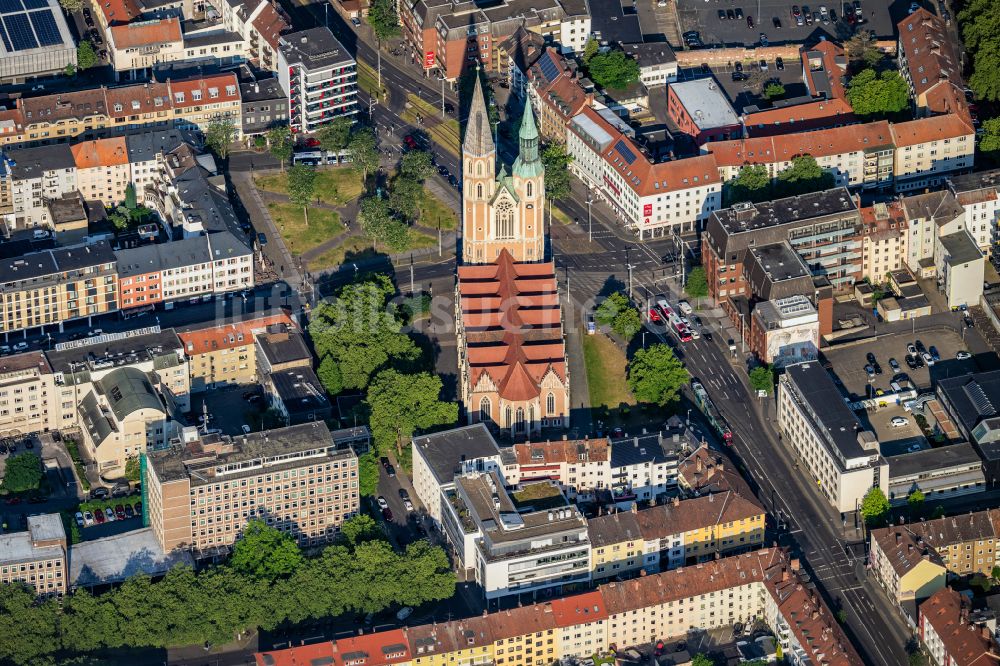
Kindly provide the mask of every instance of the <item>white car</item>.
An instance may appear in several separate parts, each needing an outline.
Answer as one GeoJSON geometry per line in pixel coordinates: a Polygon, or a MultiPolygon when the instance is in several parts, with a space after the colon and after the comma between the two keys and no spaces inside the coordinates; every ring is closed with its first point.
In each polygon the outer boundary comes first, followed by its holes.
{"type": "Polygon", "coordinates": [[[895,416],[890,420],[890,424],[894,427],[902,427],[908,425],[909,423],[908,419],[904,417],[900,416],[895,416]]]}
{"type": "Polygon", "coordinates": [[[384,509],[388,508],[388,504],[386,500],[383,496],[378,496],[377,498],[377,502],[380,509],[384,509]]]}
{"type": "Polygon", "coordinates": [[[92,526],[95,522],[93,515],[90,511],[85,511],[83,514],[84,523],[86,527],[92,526]]]}
{"type": "Polygon", "coordinates": [[[75,520],[76,524],[80,527],[85,527],[85,521],[83,513],[79,511],[75,513],[75,520]]]}
{"type": "Polygon", "coordinates": [[[956,359],[961,360],[966,360],[972,357],[971,353],[967,351],[960,351],[956,353],[956,359]]]}
{"type": "Polygon", "coordinates": [[[935,362],[931,354],[927,352],[923,352],[920,357],[923,359],[927,366],[933,366],[935,362]]]}
{"type": "Polygon", "coordinates": [[[412,503],[409,499],[404,499],[403,502],[405,508],[408,512],[412,512],[414,511],[414,507],[412,503]]]}
{"type": "Polygon", "coordinates": [[[27,350],[29,346],[27,342],[18,342],[13,346],[13,350],[16,352],[27,350]]]}
{"type": "Polygon", "coordinates": [[[693,311],[692,306],[688,302],[684,301],[678,301],[678,307],[684,315],[690,315],[693,311]]]}

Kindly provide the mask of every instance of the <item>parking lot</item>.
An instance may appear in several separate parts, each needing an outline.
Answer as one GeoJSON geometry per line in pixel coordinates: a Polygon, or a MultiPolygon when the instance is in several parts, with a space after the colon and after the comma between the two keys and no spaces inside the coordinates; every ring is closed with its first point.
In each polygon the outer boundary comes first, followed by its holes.
{"type": "Polygon", "coordinates": [[[220,389],[216,389],[193,396],[191,407],[191,413],[200,417],[205,411],[210,416],[209,427],[220,429],[224,434],[233,435],[242,434],[242,426],[246,424],[257,430],[256,426],[259,421],[259,414],[264,405],[262,398],[257,399],[256,403],[252,404],[243,397],[244,393],[252,392],[259,394],[260,387],[256,385],[249,385],[220,389]]]}
{"type": "Polygon", "coordinates": [[[882,455],[891,456],[914,452],[922,449],[931,448],[913,417],[900,406],[890,404],[885,407],[857,413],[859,418],[864,426],[874,432],[879,442],[882,455]],[[901,426],[892,424],[893,419],[905,419],[906,424],[901,426]]]}
{"type": "Polygon", "coordinates": [[[967,373],[977,369],[975,359],[957,360],[956,354],[967,349],[961,335],[951,330],[943,329],[915,334],[898,333],[862,343],[824,349],[821,355],[832,365],[835,375],[853,401],[867,396],[869,379],[864,367],[867,363],[866,354],[873,353],[883,372],[871,379],[872,390],[891,391],[889,384],[897,373],[890,365],[890,359],[894,358],[900,366],[900,373],[906,374],[918,390],[931,387],[931,372],[935,379],[967,373]],[[919,339],[929,351],[932,346],[936,348],[941,360],[929,366],[913,369],[908,368],[905,362],[908,343],[912,343],[919,339]]]}
{"type": "Polygon", "coordinates": [[[862,0],[863,23],[854,26],[843,19],[844,5],[841,1],[806,3],[783,0],[678,0],[678,9],[683,31],[696,30],[700,32],[702,41],[705,45],[751,46],[759,42],[761,33],[765,33],[771,45],[786,43],[816,43],[821,37],[841,42],[849,38],[856,29],[873,30],[879,38],[894,38],[895,24],[905,16],[910,2],[900,0],[891,4],[874,0],[862,0]],[[798,26],[792,12],[793,5],[799,6],[802,14],[807,6],[810,12],[819,12],[824,5],[828,10],[825,21],[822,16],[811,25],[798,26]],[[719,10],[725,12],[733,10],[734,18],[720,19],[719,10]],[[830,20],[829,10],[833,10],[836,20],[830,20]],[[753,27],[748,26],[747,16],[752,19],[753,27]],[[775,19],[781,24],[776,28],[775,19]],[[736,18],[741,12],[744,18],[736,18]]]}

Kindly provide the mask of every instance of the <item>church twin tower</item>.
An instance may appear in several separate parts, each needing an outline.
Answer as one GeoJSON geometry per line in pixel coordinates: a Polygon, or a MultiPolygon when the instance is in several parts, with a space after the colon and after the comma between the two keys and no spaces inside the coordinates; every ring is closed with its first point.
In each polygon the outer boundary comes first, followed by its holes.
{"type": "Polygon", "coordinates": [[[490,120],[481,85],[477,77],[463,148],[463,209],[462,264],[494,263],[502,249],[507,249],[516,262],[536,262],[545,259],[544,200],[544,169],[539,153],[539,136],[529,98],[524,113],[519,134],[519,153],[509,174],[504,164],[496,174],[497,156],[490,120]]]}

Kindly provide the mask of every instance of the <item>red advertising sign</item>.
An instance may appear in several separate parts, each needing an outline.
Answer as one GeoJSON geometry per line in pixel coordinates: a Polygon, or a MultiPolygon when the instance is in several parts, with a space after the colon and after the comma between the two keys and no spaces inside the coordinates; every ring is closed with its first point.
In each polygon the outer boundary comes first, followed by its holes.
{"type": "Polygon", "coordinates": [[[643,210],[643,215],[648,217],[652,215],[652,212],[653,208],[652,204],[645,204],[643,210]]]}
{"type": "Polygon", "coordinates": [[[621,193],[620,190],[611,179],[604,175],[603,179],[605,184],[613,191],[614,191],[615,195],[620,197],[621,193]]]}
{"type": "Polygon", "coordinates": [[[435,51],[425,51],[424,68],[430,68],[434,66],[435,62],[435,51]]]}
{"type": "Polygon", "coordinates": [[[644,221],[645,224],[647,225],[651,223],[651,219],[647,217],[644,221]]]}

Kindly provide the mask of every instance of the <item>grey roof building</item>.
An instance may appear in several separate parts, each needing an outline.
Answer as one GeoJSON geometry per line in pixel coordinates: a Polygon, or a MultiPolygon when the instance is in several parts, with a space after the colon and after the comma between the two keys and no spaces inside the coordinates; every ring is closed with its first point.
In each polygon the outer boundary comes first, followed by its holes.
{"type": "Polygon", "coordinates": [[[242,114],[242,128],[244,136],[265,133],[271,128],[288,124],[288,98],[276,77],[271,78],[260,79],[240,83],[242,114]]]}
{"type": "Polygon", "coordinates": [[[75,161],[68,142],[49,145],[12,149],[5,151],[9,162],[11,177],[16,180],[27,180],[41,178],[45,172],[70,169],[75,168],[75,161]]]}

